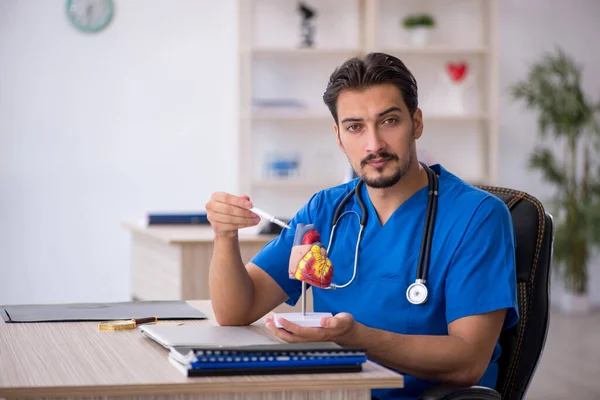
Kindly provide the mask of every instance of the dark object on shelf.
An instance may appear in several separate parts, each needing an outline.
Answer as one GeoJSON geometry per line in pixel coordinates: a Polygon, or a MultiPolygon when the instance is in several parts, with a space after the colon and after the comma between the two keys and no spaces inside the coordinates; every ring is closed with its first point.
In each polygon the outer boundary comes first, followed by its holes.
{"type": "Polygon", "coordinates": [[[259,110],[272,108],[283,109],[287,108],[290,109],[306,109],[307,105],[302,101],[297,99],[291,98],[256,98],[252,100],[252,107],[259,110]]]}
{"type": "Polygon", "coordinates": [[[150,213],[147,215],[148,225],[208,225],[209,223],[206,213],[150,213]]]}
{"type": "Polygon", "coordinates": [[[303,47],[312,47],[314,43],[314,33],[315,29],[313,19],[317,14],[315,10],[307,5],[303,2],[298,2],[298,11],[302,14],[301,31],[302,40],[301,45],[303,47]]]}

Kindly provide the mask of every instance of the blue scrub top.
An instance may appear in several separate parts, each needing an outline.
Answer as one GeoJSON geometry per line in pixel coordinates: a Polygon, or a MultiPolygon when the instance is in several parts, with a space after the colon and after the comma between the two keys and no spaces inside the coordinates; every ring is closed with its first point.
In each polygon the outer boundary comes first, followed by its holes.
{"type": "MultiPolygon", "coordinates": [[[[509,209],[500,199],[463,181],[439,165],[433,165],[432,169],[439,175],[439,195],[427,285],[430,296],[425,304],[413,305],[406,299],[406,289],[415,279],[427,205],[427,187],[420,190],[401,205],[382,227],[364,185],[361,194],[369,215],[359,248],[356,277],[348,287],[334,290],[325,290],[313,287],[314,312],[347,312],[353,315],[356,321],[369,327],[410,335],[447,335],[449,323],[459,318],[501,309],[508,309],[504,329],[512,327],[518,320],[516,289],[515,250],[513,227],[509,209]]],[[[267,244],[251,261],[264,270],[279,284],[289,297],[287,304],[295,305],[301,294],[301,282],[288,278],[288,262],[297,223],[314,224],[321,237],[321,242],[328,248],[333,215],[338,204],[358,184],[356,180],[316,193],[290,221],[291,228],[267,244]]],[[[329,253],[334,268],[333,282],[340,285],[349,281],[353,275],[355,250],[359,231],[359,217],[351,211],[363,215],[354,195],[344,208],[345,213],[338,223],[329,253]]],[[[405,387],[401,389],[379,389],[372,392],[374,398],[417,399],[423,390],[434,383],[404,374],[405,387]]],[[[497,361],[501,350],[498,342],[490,363],[479,384],[494,389],[497,379],[497,361]]]]}

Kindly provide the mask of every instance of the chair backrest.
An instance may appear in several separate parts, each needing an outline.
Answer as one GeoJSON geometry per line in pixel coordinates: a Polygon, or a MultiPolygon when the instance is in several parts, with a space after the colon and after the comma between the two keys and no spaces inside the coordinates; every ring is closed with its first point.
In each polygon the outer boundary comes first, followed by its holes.
{"type": "Polygon", "coordinates": [[[549,324],[550,288],[550,277],[553,247],[554,227],[552,216],[546,212],[540,201],[528,194],[517,190],[488,186],[477,186],[480,188],[502,199],[509,209],[512,217],[516,239],[516,259],[517,291],[520,318],[517,325],[501,334],[500,340],[502,352],[499,362],[499,374],[496,389],[504,400],[515,400],[523,398],[534,374],[544,348],[549,324]]]}

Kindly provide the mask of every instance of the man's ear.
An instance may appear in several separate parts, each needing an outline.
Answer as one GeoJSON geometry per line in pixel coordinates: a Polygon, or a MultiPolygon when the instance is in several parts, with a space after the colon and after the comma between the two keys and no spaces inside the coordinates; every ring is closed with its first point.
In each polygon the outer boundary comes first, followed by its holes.
{"type": "Polygon", "coordinates": [[[418,140],[421,136],[423,132],[423,121],[422,112],[420,108],[417,108],[413,114],[412,123],[413,121],[413,126],[414,138],[418,140]]]}
{"type": "Polygon", "coordinates": [[[336,139],[338,146],[339,147],[341,151],[345,153],[345,150],[342,143],[341,142],[340,134],[338,125],[336,124],[338,123],[334,123],[334,131],[336,135],[336,139]]]}

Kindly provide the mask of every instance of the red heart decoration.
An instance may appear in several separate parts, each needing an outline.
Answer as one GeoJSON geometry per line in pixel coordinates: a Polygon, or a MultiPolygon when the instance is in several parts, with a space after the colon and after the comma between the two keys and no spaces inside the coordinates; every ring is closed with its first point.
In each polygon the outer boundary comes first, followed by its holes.
{"type": "Polygon", "coordinates": [[[447,71],[451,79],[455,82],[459,82],[463,80],[466,75],[468,68],[467,64],[464,62],[459,63],[455,64],[450,62],[446,64],[447,71]]]}

